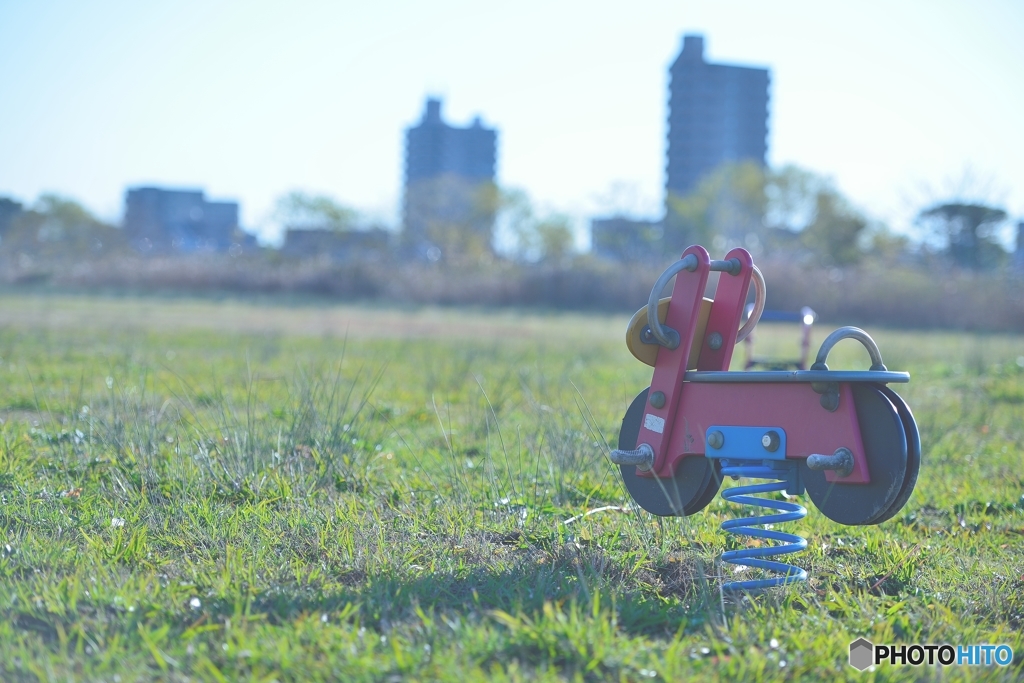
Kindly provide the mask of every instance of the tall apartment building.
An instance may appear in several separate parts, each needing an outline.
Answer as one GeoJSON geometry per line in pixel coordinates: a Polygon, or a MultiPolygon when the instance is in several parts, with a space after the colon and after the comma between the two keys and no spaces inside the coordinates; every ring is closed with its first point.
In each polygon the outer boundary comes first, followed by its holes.
{"type": "Polygon", "coordinates": [[[703,35],[685,35],[683,41],[683,49],[670,67],[665,196],[665,218],[659,223],[643,220],[628,220],[617,216],[593,219],[592,236],[595,253],[608,259],[639,260],[675,254],[696,238],[686,220],[673,212],[670,198],[684,196],[695,190],[702,179],[724,163],[752,160],[764,167],[767,155],[768,111],[770,74],[767,69],[705,62],[703,35]]]}
{"type": "Polygon", "coordinates": [[[765,166],[767,154],[768,114],[770,73],[769,69],[709,63],[704,59],[704,40],[702,35],[685,35],[682,50],[670,68],[669,106],[667,144],[666,195],[685,195],[696,187],[702,178],[725,162],[750,160],[765,166]]]}
{"type": "Polygon", "coordinates": [[[7,197],[0,197],[0,239],[4,236],[7,230],[17,216],[23,212],[23,204],[7,197]]]}
{"type": "Polygon", "coordinates": [[[207,201],[202,190],[174,190],[152,187],[129,188],[126,193],[124,224],[125,236],[133,247],[142,252],[156,252],[177,251],[184,252],[207,251],[218,252],[228,250],[237,236],[239,208],[238,202],[224,201],[207,201]]]}
{"type": "Polygon", "coordinates": [[[1016,273],[1020,274],[1024,274],[1024,221],[1019,221],[1017,227],[1016,248],[1013,257],[1013,268],[1016,273]]]}
{"type": "Polygon", "coordinates": [[[455,127],[444,122],[441,113],[441,99],[428,98],[420,123],[405,130],[405,156],[403,213],[404,243],[422,255],[436,255],[447,249],[464,248],[466,239],[474,240],[485,249],[490,249],[495,215],[494,188],[496,157],[497,130],[484,126],[478,116],[468,127],[455,127]]]}

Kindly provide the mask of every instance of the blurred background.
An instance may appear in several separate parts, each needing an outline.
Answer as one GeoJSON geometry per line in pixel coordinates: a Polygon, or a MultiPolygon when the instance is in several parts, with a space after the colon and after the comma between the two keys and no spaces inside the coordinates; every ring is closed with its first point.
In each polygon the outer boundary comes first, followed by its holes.
{"type": "Polygon", "coordinates": [[[1017,331],[1024,329],[1024,87],[1024,5],[1010,0],[838,4],[809,2],[649,2],[627,9],[619,3],[527,2],[492,7],[470,2],[99,2],[0,2],[0,280],[6,288],[65,291],[285,293],[342,300],[629,311],[641,307],[657,274],[689,244],[701,243],[717,258],[736,245],[749,249],[767,276],[770,308],[795,311],[811,305],[823,319],[854,323],[1017,331]]]}

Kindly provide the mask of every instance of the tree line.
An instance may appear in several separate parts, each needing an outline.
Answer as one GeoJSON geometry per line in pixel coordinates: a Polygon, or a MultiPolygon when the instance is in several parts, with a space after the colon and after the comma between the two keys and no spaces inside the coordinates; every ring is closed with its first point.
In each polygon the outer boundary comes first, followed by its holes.
{"type": "Polygon", "coordinates": [[[796,255],[823,266],[850,266],[871,255],[919,262],[940,259],[970,270],[993,270],[1007,264],[1010,255],[997,238],[1008,217],[1006,210],[981,201],[955,197],[930,203],[917,212],[914,222],[925,238],[916,243],[908,236],[894,233],[886,224],[867,215],[843,195],[829,178],[790,164],[778,169],[764,169],[750,162],[724,165],[705,178],[691,194],[668,197],[665,225],[667,239],[678,244],[703,243],[722,247],[743,246],[761,255],[796,255]]]}
{"type": "MultiPolygon", "coordinates": [[[[747,162],[725,164],[704,178],[691,193],[666,197],[664,217],[650,222],[650,228],[630,235],[651,261],[662,262],[690,244],[703,244],[717,253],[743,245],[758,258],[786,257],[823,267],[849,267],[869,256],[907,263],[941,262],[971,271],[993,271],[1005,266],[1011,257],[998,238],[1009,217],[1005,209],[988,202],[954,198],[932,202],[917,211],[915,222],[925,239],[916,242],[868,216],[841,193],[830,179],[794,165],[774,169],[747,162]]],[[[461,264],[500,260],[567,267],[587,256],[574,251],[573,219],[567,214],[539,209],[524,190],[486,184],[468,185],[455,178],[440,178],[418,188],[404,200],[403,225],[418,225],[416,233],[389,228],[327,195],[292,191],[276,200],[270,220],[286,228],[343,232],[370,229],[386,230],[395,237],[387,249],[407,255],[415,238],[431,246],[430,260],[461,264]],[[500,248],[496,248],[496,230],[505,237],[500,248]]],[[[21,261],[67,255],[80,259],[127,256],[132,253],[120,229],[100,220],[74,199],[46,193],[28,207],[0,196],[0,256],[21,261]]]]}

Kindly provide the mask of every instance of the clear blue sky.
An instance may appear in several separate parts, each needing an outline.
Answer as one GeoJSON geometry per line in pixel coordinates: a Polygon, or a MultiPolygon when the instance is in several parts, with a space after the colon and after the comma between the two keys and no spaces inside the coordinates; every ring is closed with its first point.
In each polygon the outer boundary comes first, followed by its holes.
{"type": "Polygon", "coordinates": [[[703,32],[710,60],[770,66],[772,73],[769,152],[772,165],[792,162],[831,176],[860,208],[902,230],[922,204],[961,192],[1000,203],[1015,216],[1024,216],[1024,5],[1018,0],[807,1],[764,0],[486,3],[475,1],[375,2],[297,0],[282,2],[0,0],[0,192],[30,203],[44,190],[70,195],[107,219],[119,220],[125,187],[145,183],[205,188],[209,196],[241,200],[244,226],[272,231],[267,217],[275,198],[292,189],[328,193],[366,213],[394,222],[400,193],[403,128],[417,120],[427,94],[444,96],[446,118],[461,125],[477,114],[499,129],[499,183],[524,188],[544,207],[567,212],[579,219],[611,209],[657,214],[662,196],[668,67],[687,32],[703,32]]]}

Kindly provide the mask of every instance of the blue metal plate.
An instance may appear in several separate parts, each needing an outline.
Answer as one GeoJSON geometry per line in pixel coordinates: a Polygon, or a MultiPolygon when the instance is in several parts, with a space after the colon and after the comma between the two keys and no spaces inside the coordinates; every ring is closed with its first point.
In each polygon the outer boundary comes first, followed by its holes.
{"type": "Polygon", "coordinates": [[[717,458],[759,460],[784,460],[786,456],[786,433],[782,428],[770,426],[761,427],[741,426],[710,426],[705,433],[705,454],[707,458],[717,458]],[[775,433],[775,448],[770,450],[768,446],[767,435],[775,433]],[[722,444],[717,448],[711,445],[717,441],[713,436],[717,431],[722,437],[722,444]]]}

